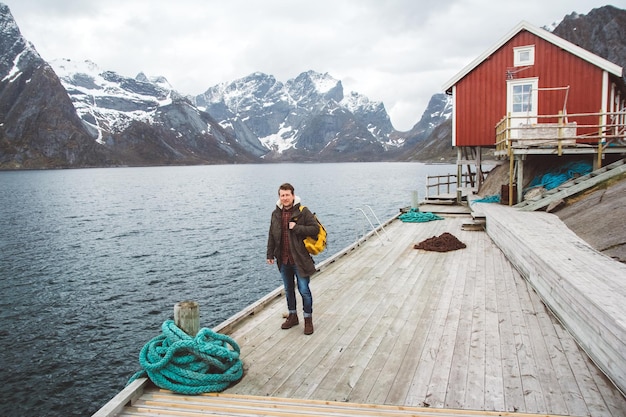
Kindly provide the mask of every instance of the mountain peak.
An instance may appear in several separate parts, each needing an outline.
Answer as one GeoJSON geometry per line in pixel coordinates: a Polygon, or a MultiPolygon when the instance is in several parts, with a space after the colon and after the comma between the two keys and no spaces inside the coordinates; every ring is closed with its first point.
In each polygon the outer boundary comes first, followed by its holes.
{"type": "Polygon", "coordinates": [[[44,63],[34,46],[23,37],[16,22],[13,17],[8,7],[4,4],[0,2],[0,52],[0,79],[7,79],[11,81],[17,78],[21,73],[23,69],[34,63],[44,63]]]}
{"type": "Polygon", "coordinates": [[[310,70],[303,73],[298,77],[296,79],[300,77],[304,77],[308,78],[315,87],[318,93],[323,94],[327,93],[334,89],[334,88],[341,87],[341,82],[331,76],[327,73],[321,73],[310,70]]]}
{"type": "Polygon", "coordinates": [[[93,62],[89,60],[75,61],[65,58],[48,61],[60,78],[74,74],[81,74],[90,76],[94,78],[101,74],[103,71],[93,62]]]}
{"type": "Polygon", "coordinates": [[[144,72],[140,72],[134,79],[141,82],[149,83],[153,84],[162,88],[166,90],[173,90],[173,88],[167,79],[163,76],[154,76],[148,77],[144,72]]]}
{"type": "Polygon", "coordinates": [[[352,91],[348,95],[344,97],[341,103],[347,108],[351,111],[355,111],[360,109],[369,108],[377,108],[380,106],[384,106],[382,102],[374,101],[370,100],[368,97],[356,92],[352,91]]]}
{"type": "Polygon", "coordinates": [[[608,5],[592,9],[588,14],[579,14],[574,12],[566,16],[554,30],[554,34],[620,66],[626,69],[626,10],[608,5]]]}
{"type": "Polygon", "coordinates": [[[311,70],[300,74],[294,79],[288,80],[285,85],[288,91],[292,96],[305,97],[313,99],[319,97],[325,100],[333,100],[340,102],[343,98],[343,87],[341,82],[332,77],[327,73],[322,74],[311,70]]]}

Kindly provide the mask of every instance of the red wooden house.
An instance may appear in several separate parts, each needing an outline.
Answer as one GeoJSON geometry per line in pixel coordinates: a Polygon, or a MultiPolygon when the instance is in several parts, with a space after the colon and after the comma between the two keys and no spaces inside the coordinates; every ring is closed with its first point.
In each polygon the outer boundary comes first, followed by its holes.
{"type": "Polygon", "coordinates": [[[621,67],[540,28],[521,22],[497,43],[467,66],[444,85],[444,90],[453,97],[453,115],[452,144],[457,148],[458,166],[476,163],[476,173],[482,174],[480,156],[483,148],[495,148],[495,157],[511,159],[511,176],[516,163],[523,161],[525,154],[597,154],[593,161],[600,165],[602,153],[624,153],[626,149],[626,89],[621,67]]]}

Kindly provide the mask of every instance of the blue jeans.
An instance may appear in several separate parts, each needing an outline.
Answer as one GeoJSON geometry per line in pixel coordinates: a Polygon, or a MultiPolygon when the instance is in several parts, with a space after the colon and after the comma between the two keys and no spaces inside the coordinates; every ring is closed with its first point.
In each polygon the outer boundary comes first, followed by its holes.
{"type": "Polygon", "coordinates": [[[296,313],[296,302],[294,278],[296,278],[298,289],[303,301],[303,305],[304,317],[312,317],[312,294],[309,287],[310,277],[303,277],[299,276],[296,266],[283,264],[280,269],[280,271],[285,291],[288,309],[290,313],[296,313]]]}

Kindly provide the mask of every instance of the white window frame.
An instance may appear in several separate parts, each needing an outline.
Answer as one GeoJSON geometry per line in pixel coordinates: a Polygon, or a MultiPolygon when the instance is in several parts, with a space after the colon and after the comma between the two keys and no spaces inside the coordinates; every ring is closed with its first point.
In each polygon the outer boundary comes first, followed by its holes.
{"type": "Polygon", "coordinates": [[[513,48],[514,56],[514,66],[516,67],[523,66],[527,66],[534,65],[535,57],[535,49],[534,45],[527,45],[529,46],[517,47],[513,48]]]}
{"type": "MultiPolygon", "coordinates": [[[[536,77],[512,80],[507,81],[507,111],[513,118],[510,126],[516,128],[522,125],[529,125],[537,123],[538,89],[538,78],[536,77]],[[529,88],[528,93],[526,96],[529,100],[521,111],[515,112],[514,109],[514,97],[516,96],[514,93],[515,87],[520,87],[525,86],[529,88]]],[[[514,134],[512,137],[516,137],[514,134]]]]}

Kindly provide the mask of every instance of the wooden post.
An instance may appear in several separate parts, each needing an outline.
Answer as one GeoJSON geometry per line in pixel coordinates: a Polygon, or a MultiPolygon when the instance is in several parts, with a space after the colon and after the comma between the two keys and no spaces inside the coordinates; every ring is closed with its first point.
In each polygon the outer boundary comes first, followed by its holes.
{"type": "Polygon", "coordinates": [[[564,126],[563,111],[559,109],[558,116],[559,114],[558,121],[557,141],[558,151],[558,156],[562,156],[562,148],[563,126],[564,126]]]}
{"type": "Polygon", "coordinates": [[[511,124],[511,112],[507,113],[506,122],[506,131],[505,136],[507,151],[510,159],[513,156],[512,143],[511,124]]]}
{"type": "MultiPolygon", "coordinates": [[[[463,180],[461,160],[463,156],[461,148],[457,149],[457,163],[456,186],[456,200],[457,204],[461,204],[461,199],[462,197],[460,193],[461,189],[463,186],[463,180]]],[[[448,178],[448,193],[450,193],[450,178],[448,178]]]]}
{"type": "Polygon", "coordinates": [[[512,206],[513,204],[513,191],[514,178],[513,180],[514,175],[515,161],[513,156],[512,154],[509,158],[509,187],[508,200],[507,205],[512,206]]]}
{"type": "Polygon", "coordinates": [[[476,147],[476,171],[477,179],[476,190],[480,190],[481,187],[483,183],[482,161],[482,147],[478,146],[480,147],[476,147]]]}
{"type": "MultiPolygon", "coordinates": [[[[520,155],[517,161],[517,178],[513,190],[517,189],[517,194],[515,199],[516,203],[522,202],[523,198],[523,189],[524,167],[525,155],[520,155]]],[[[510,189],[511,194],[514,192],[510,189]]]]}
{"type": "Polygon", "coordinates": [[[412,207],[413,209],[417,209],[419,206],[418,191],[414,191],[416,190],[412,191],[412,207]]]}
{"type": "Polygon", "coordinates": [[[602,163],[603,143],[606,142],[602,140],[605,139],[605,138],[603,134],[603,119],[602,110],[600,110],[599,123],[599,128],[598,136],[599,134],[598,143],[598,149],[597,162],[595,168],[595,169],[599,169],[602,167],[602,163]]]}
{"type": "Polygon", "coordinates": [[[199,306],[197,302],[191,301],[183,301],[175,304],[174,309],[174,321],[177,327],[178,327],[190,336],[194,338],[199,330],[199,306]]]}

